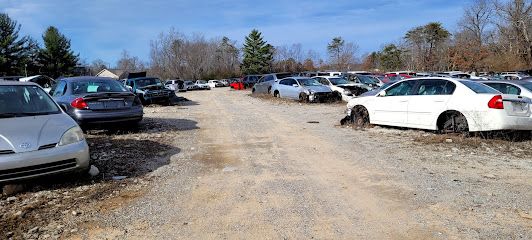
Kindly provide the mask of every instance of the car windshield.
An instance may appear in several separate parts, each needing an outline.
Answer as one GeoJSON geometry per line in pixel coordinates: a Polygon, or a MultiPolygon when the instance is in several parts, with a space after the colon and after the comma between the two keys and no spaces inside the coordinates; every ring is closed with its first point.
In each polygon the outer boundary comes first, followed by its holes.
{"type": "Polygon", "coordinates": [[[319,83],[316,79],[307,78],[304,78],[302,79],[298,79],[298,83],[299,82],[301,86],[319,86],[323,84],[319,83]]]}
{"type": "Polygon", "coordinates": [[[198,80],[197,83],[200,84],[205,84],[208,82],[203,80],[198,80]]]}
{"type": "Polygon", "coordinates": [[[329,78],[329,81],[334,85],[349,84],[350,82],[344,78],[329,78]]]}
{"type": "Polygon", "coordinates": [[[0,118],[20,117],[41,115],[56,114],[61,112],[58,107],[48,95],[40,88],[36,86],[27,85],[13,86],[4,86],[0,86],[0,118]]]}
{"type": "Polygon", "coordinates": [[[135,80],[137,87],[144,87],[154,85],[162,85],[161,81],[159,79],[155,78],[148,78],[144,79],[141,79],[135,80]]]}
{"type": "Polygon", "coordinates": [[[463,84],[467,87],[476,93],[481,94],[486,93],[491,94],[495,94],[500,93],[499,91],[495,90],[495,89],[481,83],[479,83],[471,81],[461,81],[459,82],[463,84]]]}
{"type": "Polygon", "coordinates": [[[375,84],[377,83],[376,80],[368,76],[364,75],[357,75],[357,76],[360,81],[361,82],[365,84],[375,84]]]}
{"type": "Polygon", "coordinates": [[[71,84],[72,88],[72,94],[77,95],[90,93],[109,92],[129,92],[126,88],[117,81],[113,80],[81,80],[77,81],[73,81],[71,84]]]}

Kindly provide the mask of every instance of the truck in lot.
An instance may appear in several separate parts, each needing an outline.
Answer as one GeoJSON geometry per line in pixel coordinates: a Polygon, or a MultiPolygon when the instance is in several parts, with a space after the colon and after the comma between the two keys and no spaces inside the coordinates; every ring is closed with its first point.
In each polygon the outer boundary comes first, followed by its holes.
{"type": "Polygon", "coordinates": [[[157,103],[161,103],[165,104],[170,105],[172,99],[175,95],[175,92],[171,90],[166,88],[163,84],[160,79],[152,77],[144,77],[140,78],[126,79],[126,87],[135,94],[137,95],[143,104],[157,103]]]}

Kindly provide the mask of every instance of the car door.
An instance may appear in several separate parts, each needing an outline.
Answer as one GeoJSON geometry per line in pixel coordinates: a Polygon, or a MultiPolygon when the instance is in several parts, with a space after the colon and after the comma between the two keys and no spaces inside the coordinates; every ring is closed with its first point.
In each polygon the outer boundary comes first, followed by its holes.
{"type": "Polygon", "coordinates": [[[288,79],[287,80],[287,85],[285,85],[287,94],[288,97],[292,99],[299,99],[300,89],[301,88],[295,79],[290,78],[288,79]]]}
{"type": "Polygon", "coordinates": [[[289,83],[289,79],[285,79],[280,81],[279,81],[276,87],[277,87],[277,90],[282,98],[289,98],[287,94],[287,87],[289,83]]]}
{"type": "Polygon", "coordinates": [[[416,128],[436,129],[436,121],[440,114],[446,110],[447,105],[453,94],[457,86],[452,82],[447,80],[433,79],[428,79],[426,80],[420,80],[413,92],[408,102],[407,117],[408,126],[416,128]]]}
{"type": "Polygon", "coordinates": [[[373,114],[370,114],[370,120],[372,123],[397,126],[405,126],[407,123],[407,118],[408,100],[410,99],[412,91],[416,82],[412,80],[402,81],[391,86],[384,91],[385,95],[379,95],[372,101],[369,104],[370,111],[373,111],[373,114]]]}

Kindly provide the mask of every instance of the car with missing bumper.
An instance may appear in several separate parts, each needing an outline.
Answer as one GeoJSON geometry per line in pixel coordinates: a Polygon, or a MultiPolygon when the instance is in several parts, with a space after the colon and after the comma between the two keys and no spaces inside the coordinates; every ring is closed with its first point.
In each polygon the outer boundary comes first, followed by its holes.
{"type": "Polygon", "coordinates": [[[342,100],[347,102],[354,97],[364,93],[373,89],[373,88],[365,84],[352,82],[344,78],[339,77],[323,76],[317,76],[312,78],[315,79],[325,86],[329,86],[330,88],[336,96],[337,100],[342,100]]]}
{"type": "Polygon", "coordinates": [[[171,90],[166,88],[163,84],[160,79],[152,77],[143,77],[139,78],[127,79],[126,83],[126,87],[135,94],[137,95],[143,104],[160,103],[170,105],[172,100],[175,96],[175,92],[171,90]]]}
{"type": "Polygon", "coordinates": [[[272,87],[272,92],[275,97],[291,99],[298,100],[301,102],[323,102],[335,100],[335,96],[329,87],[319,83],[316,79],[304,77],[289,77],[280,80],[274,83],[272,87]]]}
{"type": "Polygon", "coordinates": [[[63,110],[75,120],[80,126],[85,127],[91,125],[100,125],[112,123],[118,123],[135,124],[141,121],[143,117],[143,106],[138,96],[131,92],[118,81],[110,78],[94,77],[73,77],[59,80],[52,88],[50,93],[56,102],[61,106],[63,110]]]}
{"type": "Polygon", "coordinates": [[[358,125],[372,124],[433,130],[437,130],[441,132],[470,132],[504,130],[523,130],[528,131],[532,130],[532,120],[530,107],[531,99],[518,95],[510,95],[504,94],[486,85],[473,81],[439,77],[430,77],[401,80],[372,95],[351,99],[347,105],[347,116],[342,122],[352,122],[358,125]]]}
{"type": "Polygon", "coordinates": [[[89,148],[86,142],[82,131],[75,121],[64,112],[43,89],[36,84],[28,82],[23,83],[0,81],[0,184],[24,180],[47,175],[71,172],[86,172],[89,167],[89,148]]]}

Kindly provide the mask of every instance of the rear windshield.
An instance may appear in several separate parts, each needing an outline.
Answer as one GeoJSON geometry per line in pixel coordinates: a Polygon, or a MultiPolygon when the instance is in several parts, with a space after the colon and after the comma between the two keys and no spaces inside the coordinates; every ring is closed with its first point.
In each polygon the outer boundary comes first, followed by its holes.
{"type": "Polygon", "coordinates": [[[0,86],[0,118],[31,116],[54,114],[60,113],[60,110],[50,97],[40,88],[36,86],[0,86]]]}
{"type": "Polygon", "coordinates": [[[480,94],[495,94],[500,93],[499,91],[495,90],[495,89],[481,83],[479,83],[471,81],[459,81],[474,92],[480,94]]]}
{"type": "Polygon", "coordinates": [[[287,77],[291,77],[293,75],[290,73],[283,73],[281,74],[276,74],[277,78],[278,79],[282,79],[287,77]]]}
{"type": "Polygon", "coordinates": [[[532,91],[532,82],[528,82],[528,83],[521,84],[521,86],[529,90],[530,91],[532,91]]]}
{"type": "Polygon", "coordinates": [[[72,94],[77,95],[90,93],[109,92],[129,92],[126,88],[117,81],[113,80],[81,80],[77,81],[73,81],[71,84],[72,88],[72,94]]]}

